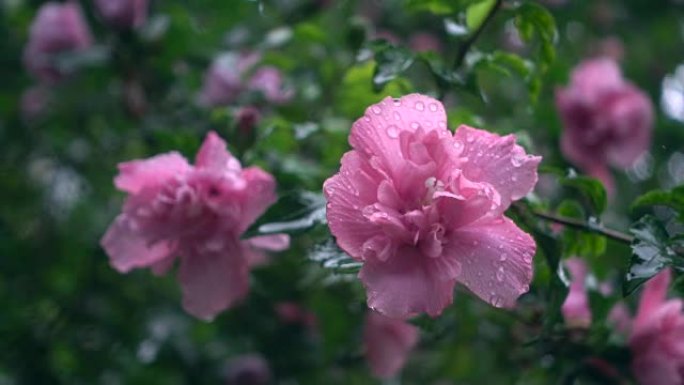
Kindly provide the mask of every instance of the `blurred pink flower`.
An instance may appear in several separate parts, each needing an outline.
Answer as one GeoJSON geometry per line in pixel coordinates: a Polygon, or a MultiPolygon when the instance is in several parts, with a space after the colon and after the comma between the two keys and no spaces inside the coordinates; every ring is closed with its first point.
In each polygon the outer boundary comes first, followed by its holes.
{"type": "Polygon", "coordinates": [[[117,188],[129,194],[121,213],[109,228],[101,241],[113,267],[124,274],[134,268],[150,267],[155,274],[165,274],[174,264],[177,255],[180,259],[179,280],[182,286],[184,309],[198,318],[209,320],[241,299],[248,293],[248,267],[265,261],[263,250],[278,251],[286,249],[289,244],[289,236],[280,234],[240,240],[240,236],[275,200],[275,181],[271,175],[256,167],[242,168],[239,162],[226,149],[226,143],[216,134],[210,131],[196,157],[195,166],[191,165],[176,151],[141,160],[128,161],[119,165],[119,174],[114,181],[117,188]]]}
{"type": "Polygon", "coordinates": [[[280,302],[275,305],[275,310],[277,315],[282,322],[292,324],[298,324],[306,327],[310,329],[315,329],[318,322],[316,315],[296,302],[280,302]]]}
{"type": "Polygon", "coordinates": [[[107,24],[117,28],[126,29],[136,28],[144,25],[147,19],[148,11],[148,0],[94,0],[94,3],[101,17],[107,24]]]}
{"type": "Polygon", "coordinates": [[[291,89],[286,89],[283,85],[283,81],[281,73],[277,68],[270,66],[265,66],[258,69],[249,80],[248,90],[261,92],[265,99],[271,103],[278,104],[284,103],[292,99],[293,93],[291,89]]]}
{"type": "Polygon", "coordinates": [[[521,198],[531,191],[537,180],[537,166],[542,158],[527,155],[522,147],[516,145],[514,135],[501,136],[463,125],[453,134],[447,129],[445,107],[437,100],[417,93],[397,99],[387,98],[367,109],[365,115],[354,123],[348,140],[353,148],[342,157],[340,172],[327,180],[324,185],[329,226],[340,247],[363,265],[359,275],[367,290],[368,306],[392,318],[405,318],[424,312],[437,317],[452,300],[455,283],[460,282],[482,299],[497,307],[513,307],[518,296],[528,291],[532,275],[532,260],[536,247],[532,238],[502,214],[512,202],[521,198]]]}
{"type": "Polygon", "coordinates": [[[586,60],[573,71],[570,85],[566,88],[559,88],[556,92],[556,103],[564,128],[561,140],[561,150],[566,157],[589,174],[602,180],[608,189],[612,189],[613,182],[607,164],[624,169],[630,167],[650,146],[653,121],[653,107],[647,95],[630,83],[623,79],[618,64],[607,58],[586,60]]]}
{"type": "Polygon", "coordinates": [[[633,322],[629,344],[633,353],[632,370],[634,375],[641,385],[679,385],[684,384],[684,316],[681,299],[666,300],[667,291],[671,278],[671,273],[669,269],[663,271],[646,283],[642,294],[636,316],[633,322]]]}
{"type": "Polygon", "coordinates": [[[414,34],[410,37],[408,45],[412,50],[416,52],[420,52],[433,51],[438,53],[442,52],[442,45],[438,38],[434,35],[426,32],[419,32],[414,34]]]}
{"type": "Polygon", "coordinates": [[[266,66],[259,68],[250,76],[249,72],[255,68],[262,57],[257,53],[251,52],[245,52],[238,54],[230,52],[223,54],[216,58],[205,75],[204,82],[199,99],[201,104],[212,107],[229,105],[235,102],[242,93],[251,91],[260,92],[268,102],[276,104],[286,103],[293,97],[293,91],[283,87],[282,75],[279,70],[274,67],[266,66]]]}
{"type": "Polygon", "coordinates": [[[31,24],[29,35],[29,40],[24,50],[23,60],[27,70],[38,79],[45,82],[53,83],[59,80],[66,74],[57,66],[56,59],[59,54],[83,50],[92,46],[92,37],[81,11],[80,6],[75,2],[58,3],[49,1],[41,6],[36,17],[31,24]]]}
{"type": "Polygon", "coordinates": [[[50,91],[48,88],[39,85],[37,86],[33,86],[25,90],[22,94],[20,102],[20,110],[22,118],[26,121],[33,121],[43,116],[49,105],[52,98],[50,91]]]}
{"type": "Polygon", "coordinates": [[[592,320],[592,315],[590,307],[585,283],[588,272],[587,264],[582,259],[575,257],[564,261],[571,275],[571,282],[568,294],[561,308],[561,311],[565,320],[566,325],[571,328],[589,328],[592,320]]]}
{"type": "Polygon", "coordinates": [[[411,351],[419,341],[419,333],[416,327],[407,322],[390,318],[371,310],[367,313],[365,323],[363,336],[365,353],[366,359],[374,376],[381,378],[389,378],[394,376],[402,369],[406,362],[411,351]]]}
{"type": "Polygon", "coordinates": [[[261,355],[255,354],[245,354],[231,359],[227,364],[225,375],[225,385],[267,385],[271,383],[272,374],[267,361],[261,355]]]}

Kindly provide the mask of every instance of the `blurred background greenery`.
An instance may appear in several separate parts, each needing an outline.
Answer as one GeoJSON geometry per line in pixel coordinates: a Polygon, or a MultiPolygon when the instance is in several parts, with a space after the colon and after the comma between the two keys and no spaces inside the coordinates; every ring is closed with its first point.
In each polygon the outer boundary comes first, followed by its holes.
{"type": "MultiPolygon", "coordinates": [[[[361,327],[366,308],[361,284],[344,270],[345,258],[330,246],[328,232],[321,220],[321,185],[338,167],[351,124],[368,105],[386,96],[418,92],[444,96],[452,129],[464,122],[499,133],[516,133],[530,152],[543,154],[545,170],[564,172],[569,166],[557,149],[561,127],[553,101],[554,87],[566,84],[571,69],[584,58],[601,54],[617,58],[627,78],[646,91],[658,110],[652,150],[625,173],[616,173],[618,190],[602,220],[623,231],[635,217],[628,204],[636,197],[652,188],[670,188],[684,182],[684,70],[676,71],[684,61],[684,7],[677,0],[581,0],[530,2],[549,10],[556,23],[539,27],[540,37],[523,43],[513,21],[520,16],[520,2],[508,1],[485,28],[457,72],[461,80],[450,82],[443,68],[450,68],[478,22],[465,11],[475,1],[361,0],[303,1],[177,0],[151,1],[148,22],[134,31],[116,31],[102,24],[89,0],[81,3],[96,44],[70,62],[76,73],[51,88],[47,104],[36,114],[27,114],[21,94],[35,83],[21,64],[31,22],[42,2],[31,0],[0,0],[0,361],[0,384],[223,384],[231,358],[247,353],[261,354],[270,365],[274,384],[374,384],[361,355],[361,327]],[[310,225],[295,229],[293,247],[252,273],[250,297],[241,305],[222,314],[212,323],[201,322],[182,312],[178,287],[172,273],[159,279],[140,269],[123,276],[112,269],[97,242],[124,200],[112,185],[117,163],[177,149],[191,159],[209,129],[217,130],[245,164],[257,164],[277,177],[281,199],[259,223],[309,219],[310,225]],[[280,68],[295,97],[279,107],[265,103],[258,95],[246,95],[232,106],[206,109],[196,103],[204,73],[218,52],[248,50],[261,51],[264,63],[280,68]],[[316,326],[284,322],[275,308],[281,302],[294,302],[316,314],[316,326]],[[234,117],[241,105],[260,105],[261,119],[250,134],[239,130],[234,117]],[[439,50],[412,57],[411,39],[421,32],[433,38],[439,50]],[[379,64],[392,66],[389,79],[374,79],[379,64]],[[389,51],[377,37],[386,37],[404,50],[389,51]],[[513,53],[478,61],[474,54],[490,55],[495,52],[513,53]],[[544,50],[544,44],[553,44],[555,61],[544,50]]],[[[458,288],[454,304],[439,319],[418,318],[422,339],[400,378],[405,384],[547,384],[575,377],[579,361],[593,348],[612,355],[612,341],[600,327],[587,339],[564,335],[553,340],[559,322],[558,299],[562,294],[551,287],[554,273],[538,256],[534,285],[514,313],[492,308],[458,288]]],[[[551,241],[557,257],[580,253],[589,259],[598,278],[617,283],[628,267],[629,247],[595,236],[568,230],[551,241]]],[[[536,196],[540,207],[582,217],[593,214],[572,193],[559,188],[553,171],[542,177],[536,196]]],[[[619,292],[609,298],[591,297],[599,324],[619,292]]]]}

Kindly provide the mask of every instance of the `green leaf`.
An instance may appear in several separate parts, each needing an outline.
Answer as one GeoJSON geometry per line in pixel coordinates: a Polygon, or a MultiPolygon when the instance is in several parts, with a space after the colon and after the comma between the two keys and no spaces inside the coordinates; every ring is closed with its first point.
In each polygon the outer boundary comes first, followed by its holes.
{"type": "Polygon", "coordinates": [[[623,285],[623,293],[627,296],[642,284],[666,267],[671,266],[679,270],[684,270],[684,256],[680,255],[684,246],[684,238],[680,237],[670,237],[662,222],[648,214],[635,223],[630,230],[635,238],[631,246],[633,253],[623,285]]]}
{"type": "Polygon", "coordinates": [[[461,11],[470,5],[481,2],[483,0],[406,0],[406,7],[408,11],[426,11],[438,15],[444,15],[453,14],[461,11]]]}
{"type": "Polygon", "coordinates": [[[632,205],[632,209],[658,205],[667,206],[675,210],[680,218],[684,217],[684,184],[683,186],[679,186],[669,191],[663,190],[656,190],[650,191],[636,199],[632,205]]]}
{"type": "MultiPolygon", "coordinates": [[[[600,235],[572,229],[566,227],[563,233],[563,253],[565,256],[598,257],[605,253],[607,242],[606,238],[600,235]]],[[[557,209],[558,214],[567,217],[575,218],[585,220],[585,214],[581,204],[573,200],[563,200],[557,209]]]]}
{"type": "Polygon", "coordinates": [[[594,215],[598,215],[602,213],[607,206],[607,195],[604,187],[602,183],[595,179],[583,176],[572,176],[560,180],[561,184],[576,190],[585,196],[589,200],[594,215]]]}
{"type": "Polygon", "coordinates": [[[337,274],[357,274],[362,265],[360,262],[356,261],[338,247],[336,243],[331,238],[327,242],[317,245],[310,250],[308,254],[308,258],[319,263],[326,269],[330,269],[337,274]]]}
{"type": "Polygon", "coordinates": [[[555,45],[558,35],[555,20],[552,14],[545,8],[533,2],[525,2],[516,9],[515,25],[522,39],[528,42],[532,42],[536,35],[538,40],[538,46],[535,51],[535,55],[538,63],[536,74],[530,80],[528,84],[532,101],[535,102],[541,91],[541,78],[555,59],[555,45]]]}
{"type": "Polygon", "coordinates": [[[385,43],[381,43],[375,50],[375,57],[376,65],[373,77],[373,86],[375,91],[378,92],[382,90],[386,84],[395,79],[414,64],[415,56],[412,51],[402,47],[398,47],[385,43]]]}
{"type": "Polygon", "coordinates": [[[466,11],[466,24],[471,31],[477,30],[482,24],[491,10],[496,4],[496,0],[485,0],[480,2],[473,4],[468,7],[466,11]]]}
{"type": "Polygon", "coordinates": [[[345,116],[351,119],[355,119],[362,115],[367,107],[378,102],[386,96],[394,96],[398,97],[413,90],[411,84],[406,80],[402,78],[395,79],[385,86],[382,93],[375,92],[372,86],[372,82],[375,65],[374,61],[369,61],[350,68],[346,73],[342,81],[342,86],[337,95],[337,106],[340,112],[345,116]]]}

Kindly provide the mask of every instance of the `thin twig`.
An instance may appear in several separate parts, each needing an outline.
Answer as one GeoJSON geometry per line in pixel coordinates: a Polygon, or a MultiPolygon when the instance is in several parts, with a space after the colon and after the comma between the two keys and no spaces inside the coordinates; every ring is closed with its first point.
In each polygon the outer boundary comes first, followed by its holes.
{"type": "Polygon", "coordinates": [[[483,21],[477,29],[461,46],[459,50],[458,54],[454,63],[453,70],[457,70],[462,64],[469,50],[479,37],[485,28],[493,18],[497,12],[501,7],[503,3],[503,0],[497,0],[483,21]]]}
{"type": "Polygon", "coordinates": [[[586,221],[578,219],[560,216],[545,212],[535,210],[531,210],[532,214],[539,218],[557,223],[583,231],[596,233],[606,237],[629,245],[633,242],[633,237],[628,234],[601,226],[596,226],[588,224],[586,221]]]}

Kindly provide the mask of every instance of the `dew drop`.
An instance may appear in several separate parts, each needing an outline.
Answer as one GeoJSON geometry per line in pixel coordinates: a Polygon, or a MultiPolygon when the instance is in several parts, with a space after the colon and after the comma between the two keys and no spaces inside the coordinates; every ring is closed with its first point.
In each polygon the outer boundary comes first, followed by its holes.
{"type": "Polygon", "coordinates": [[[484,276],[483,275],[483,274],[480,270],[478,273],[477,271],[477,276],[480,277],[484,276]]]}
{"type": "Polygon", "coordinates": [[[496,277],[497,281],[502,282],[504,278],[504,274],[505,272],[503,266],[500,266],[497,271],[496,273],[496,277]]]}
{"type": "Polygon", "coordinates": [[[473,143],[475,139],[476,138],[472,135],[468,134],[466,137],[466,142],[471,143],[473,143]]]}
{"type": "Polygon", "coordinates": [[[442,121],[438,122],[438,127],[444,129],[448,128],[447,127],[446,122],[442,121]]]}
{"type": "Polygon", "coordinates": [[[511,163],[515,168],[519,167],[523,164],[524,158],[523,156],[518,155],[514,155],[511,159],[511,163]]]}
{"type": "Polygon", "coordinates": [[[402,120],[401,119],[401,117],[399,113],[395,111],[393,114],[394,119],[398,121],[402,120]]]}
{"type": "Polygon", "coordinates": [[[372,109],[373,113],[377,114],[378,115],[382,112],[380,107],[376,106],[373,106],[372,109]]]}
{"type": "Polygon", "coordinates": [[[410,126],[413,129],[418,129],[420,126],[420,124],[416,122],[412,122],[410,126]]]}
{"type": "Polygon", "coordinates": [[[438,106],[434,103],[431,103],[429,106],[430,111],[435,112],[438,110],[438,106]]]}
{"type": "Polygon", "coordinates": [[[401,101],[398,99],[394,99],[393,102],[394,106],[401,106],[401,101]]]}
{"type": "Polygon", "coordinates": [[[506,255],[505,253],[501,255],[499,259],[500,262],[505,262],[507,259],[507,253],[506,255]]]}
{"type": "Polygon", "coordinates": [[[371,122],[371,118],[367,116],[364,116],[364,121],[369,122],[371,122]]]}
{"type": "Polygon", "coordinates": [[[491,293],[490,297],[489,298],[489,303],[493,306],[499,308],[502,306],[503,302],[502,298],[494,293],[491,293]]]}
{"type": "Polygon", "coordinates": [[[521,288],[520,294],[525,293],[529,291],[530,290],[530,286],[526,284],[521,288]]]}
{"type": "Polygon", "coordinates": [[[462,143],[458,141],[454,141],[453,144],[453,146],[458,156],[459,155],[463,152],[464,147],[462,143]]]}
{"type": "Polygon", "coordinates": [[[424,103],[420,102],[416,102],[415,107],[418,111],[424,111],[425,107],[424,103]]]}
{"type": "Polygon", "coordinates": [[[399,131],[398,127],[394,125],[390,125],[389,127],[388,125],[386,132],[389,137],[395,139],[399,137],[399,131]]]}
{"type": "Polygon", "coordinates": [[[512,175],[511,177],[511,181],[516,182],[517,182],[518,179],[516,175],[512,175]]]}

